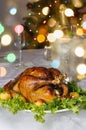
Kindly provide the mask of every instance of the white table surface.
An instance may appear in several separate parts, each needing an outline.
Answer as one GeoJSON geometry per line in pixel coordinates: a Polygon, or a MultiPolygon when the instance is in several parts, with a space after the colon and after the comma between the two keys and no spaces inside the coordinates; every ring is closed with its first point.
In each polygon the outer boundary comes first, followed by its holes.
{"type": "Polygon", "coordinates": [[[15,77],[25,69],[29,67],[35,66],[39,66],[50,67],[50,61],[46,60],[44,57],[44,50],[42,49],[36,49],[38,50],[33,49],[31,50],[23,50],[22,59],[22,61],[25,66],[23,67],[21,67],[17,69],[16,66],[18,65],[19,61],[19,52],[17,51],[12,51],[0,53],[0,67],[5,67],[7,73],[6,74],[4,77],[0,77],[0,84],[1,86],[4,82],[5,83],[11,79],[13,79],[15,77]],[[5,59],[6,55],[10,54],[8,53],[13,53],[15,54],[17,58],[15,62],[13,63],[9,63],[6,59],[6,57],[5,59]]]}
{"type": "MultiPolygon", "coordinates": [[[[34,120],[33,113],[22,111],[15,115],[14,115],[7,110],[5,110],[0,107],[0,129],[3,130],[86,130],[86,111],[84,110],[80,111],[80,113],[78,115],[74,114],[70,111],[63,112],[57,113],[53,115],[54,114],[47,114],[45,117],[45,122],[46,123],[42,124],[34,120]]],[[[50,67],[50,61],[45,60],[43,53],[44,53],[43,50],[39,49],[40,50],[31,50],[23,51],[23,61],[27,67],[37,66],[41,66],[50,67]]],[[[0,85],[1,87],[7,82],[11,79],[12,79],[26,68],[18,69],[17,70],[15,66],[18,62],[13,63],[9,63],[6,61],[2,59],[0,62],[0,66],[1,66],[5,67],[7,72],[5,76],[6,77],[0,77],[0,85]]],[[[85,80],[82,80],[84,81],[80,82],[83,86],[83,88],[85,84],[85,80]]],[[[17,56],[18,56],[18,52],[15,52],[17,56]]],[[[5,56],[7,52],[5,52],[4,54],[5,56]]]]}

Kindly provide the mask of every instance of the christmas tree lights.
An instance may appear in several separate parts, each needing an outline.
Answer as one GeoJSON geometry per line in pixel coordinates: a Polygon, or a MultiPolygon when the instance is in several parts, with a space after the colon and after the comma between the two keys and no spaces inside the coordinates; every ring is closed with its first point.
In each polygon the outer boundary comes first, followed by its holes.
{"type": "MultiPolygon", "coordinates": [[[[52,41],[56,40],[56,39],[49,41],[49,39],[50,34],[52,37],[51,39],[54,37],[53,34],[56,30],[60,30],[62,36],[59,36],[59,34],[57,34],[57,38],[66,37],[71,37],[75,35],[75,34],[80,36],[86,34],[86,31],[85,22],[83,22],[84,12],[83,14],[79,12],[79,9],[82,9],[86,4],[85,0],[36,0],[33,2],[28,2],[26,6],[27,8],[28,14],[27,16],[23,18],[24,22],[24,31],[25,39],[24,39],[27,44],[28,42],[28,46],[25,47],[28,48],[42,48],[46,45],[49,45],[49,42],[54,42],[52,41]],[[80,31],[81,30],[79,30],[77,34],[77,29],[79,28],[83,29],[80,31]],[[82,31],[84,33],[81,33],[81,31],[82,31]],[[84,29],[83,27],[84,25],[84,29]],[[80,34],[79,33],[80,32],[80,34]]],[[[86,16],[85,19],[84,21],[86,21],[86,16]]]]}

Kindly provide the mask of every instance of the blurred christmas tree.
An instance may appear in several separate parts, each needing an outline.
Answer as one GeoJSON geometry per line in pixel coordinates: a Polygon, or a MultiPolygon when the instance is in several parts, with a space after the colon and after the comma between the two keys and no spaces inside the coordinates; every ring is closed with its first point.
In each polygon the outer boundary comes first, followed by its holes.
{"type": "MultiPolygon", "coordinates": [[[[23,42],[25,42],[25,48],[29,49],[30,48],[42,48],[46,45],[49,45],[50,42],[53,42],[57,39],[55,38],[67,37],[71,37],[76,34],[76,28],[77,30],[77,35],[83,35],[83,32],[81,24],[82,20],[82,13],[78,12],[85,6],[86,6],[86,1],[84,0],[34,0],[34,2],[30,2],[25,6],[27,6],[28,16],[23,18],[24,22],[24,27],[25,31],[23,33],[23,42]]],[[[86,12],[85,13],[83,13],[86,21],[86,15],[84,15],[86,12]]],[[[86,25],[85,28],[86,30],[86,25]]]]}

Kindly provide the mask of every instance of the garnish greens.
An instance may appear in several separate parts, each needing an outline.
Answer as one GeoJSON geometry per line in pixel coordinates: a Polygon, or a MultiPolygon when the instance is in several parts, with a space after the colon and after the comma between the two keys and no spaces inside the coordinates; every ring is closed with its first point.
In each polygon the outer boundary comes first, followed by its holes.
{"type": "MultiPolygon", "coordinates": [[[[3,108],[7,109],[13,113],[15,114],[19,111],[25,110],[29,110],[33,112],[34,114],[34,118],[38,121],[44,123],[45,121],[44,116],[45,116],[47,111],[50,111],[52,114],[58,111],[59,110],[64,109],[68,109],[73,111],[73,113],[79,113],[79,110],[82,109],[86,109],[86,90],[84,90],[80,87],[79,87],[75,81],[70,81],[72,82],[68,82],[69,90],[69,97],[61,99],[60,98],[56,98],[52,101],[51,102],[43,103],[42,105],[38,106],[35,104],[22,100],[21,96],[19,94],[15,94],[17,95],[13,98],[12,98],[5,100],[0,100],[0,103],[3,108]],[[71,92],[73,94],[78,94],[78,96],[76,96],[73,98],[70,97],[71,92]]],[[[0,88],[0,93],[2,93],[4,91],[3,88],[0,88]]]]}

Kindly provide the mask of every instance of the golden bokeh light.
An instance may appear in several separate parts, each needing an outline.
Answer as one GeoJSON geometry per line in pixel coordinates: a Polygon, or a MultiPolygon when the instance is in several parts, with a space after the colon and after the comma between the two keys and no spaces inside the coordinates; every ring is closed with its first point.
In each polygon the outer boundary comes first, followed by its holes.
{"type": "Polygon", "coordinates": [[[84,33],[82,28],[77,28],[76,33],[78,36],[82,36],[84,33]]]}
{"type": "Polygon", "coordinates": [[[1,66],[0,69],[0,77],[5,77],[7,73],[6,68],[1,66]]]}
{"type": "Polygon", "coordinates": [[[56,24],[57,23],[55,19],[54,18],[50,18],[48,22],[48,26],[50,27],[54,27],[56,24]]]}
{"type": "Polygon", "coordinates": [[[40,35],[41,34],[46,35],[47,33],[47,26],[41,26],[38,31],[40,35]]]}
{"type": "Polygon", "coordinates": [[[46,39],[44,35],[43,34],[39,34],[37,37],[37,41],[40,43],[43,43],[45,40],[46,39]]]}

